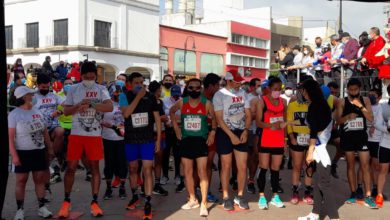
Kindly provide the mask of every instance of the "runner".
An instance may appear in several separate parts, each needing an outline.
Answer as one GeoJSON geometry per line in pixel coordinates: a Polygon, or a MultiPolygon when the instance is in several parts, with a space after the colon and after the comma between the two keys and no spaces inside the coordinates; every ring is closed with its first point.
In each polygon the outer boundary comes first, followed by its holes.
{"type": "Polygon", "coordinates": [[[256,117],[256,122],[258,127],[262,128],[262,133],[258,144],[260,173],[258,179],[258,185],[260,198],[258,202],[259,208],[264,210],[269,208],[266,200],[264,192],[266,181],[266,174],[269,167],[271,171],[271,185],[273,193],[273,196],[270,202],[273,205],[279,208],[285,207],[278,194],[279,182],[279,170],[283,159],[284,149],[286,142],[285,134],[287,105],[285,100],[280,97],[280,95],[282,88],[282,82],[279,78],[273,77],[269,79],[268,87],[271,92],[267,95],[262,97],[257,104],[256,117]]]}
{"type": "Polygon", "coordinates": [[[310,130],[310,135],[309,148],[307,152],[306,162],[310,168],[315,169],[313,178],[314,188],[313,194],[314,196],[314,202],[312,212],[308,215],[303,217],[299,217],[298,220],[319,220],[322,215],[328,215],[331,220],[339,220],[339,214],[333,196],[334,192],[332,191],[331,184],[330,168],[331,162],[326,147],[329,140],[332,127],[333,124],[331,116],[331,110],[317,82],[313,80],[305,80],[302,86],[302,96],[310,103],[308,109],[306,120],[310,130]]]}
{"type": "MultiPolygon", "coordinates": [[[[211,102],[216,92],[220,89],[220,85],[221,77],[216,74],[212,73],[210,73],[206,75],[206,76],[203,80],[203,88],[204,86],[203,95],[211,102]]],[[[215,139],[213,144],[209,145],[208,146],[208,154],[207,171],[208,179],[209,183],[211,183],[212,177],[212,173],[213,169],[214,159],[216,152],[216,142],[215,139]]],[[[207,197],[207,201],[210,202],[216,202],[217,198],[213,195],[210,188],[212,184],[209,184],[209,189],[207,197]]],[[[209,128],[209,132],[213,131],[212,130],[212,120],[211,116],[209,116],[208,121],[209,128]]]]}
{"type": "MultiPolygon", "coordinates": [[[[375,120],[375,127],[382,132],[383,137],[380,143],[377,154],[377,160],[379,163],[378,184],[376,200],[376,203],[379,208],[382,208],[383,206],[384,197],[383,192],[386,181],[388,175],[390,163],[390,121],[390,107],[389,103],[382,103],[379,110],[375,120]]],[[[387,89],[388,94],[390,94],[390,86],[388,86],[387,89]]]]}
{"type": "MultiPolygon", "coordinates": [[[[124,133],[124,119],[121,111],[119,105],[119,95],[122,91],[122,83],[116,83],[116,82],[107,87],[113,103],[113,111],[104,113],[103,119],[101,123],[103,128],[102,130],[102,134],[104,150],[104,163],[105,161],[104,174],[107,187],[104,196],[104,200],[112,199],[112,180],[114,175],[120,179],[119,194],[120,199],[126,199],[126,194],[125,185],[127,174],[127,164],[125,156],[124,133]]],[[[116,80],[121,82],[121,80],[116,80]]]]}
{"type": "Polygon", "coordinates": [[[12,162],[15,166],[16,180],[15,195],[17,206],[17,211],[14,220],[24,220],[24,202],[26,185],[29,177],[29,173],[32,172],[35,189],[39,205],[38,216],[45,218],[51,218],[52,214],[45,205],[45,193],[46,173],[48,169],[49,159],[53,159],[54,153],[43,115],[33,107],[33,95],[35,91],[24,86],[19,86],[14,92],[16,108],[8,115],[9,145],[12,162]],[[46,157],[48,153],[49,158],[46,157]]]}
{"type": "Polygon", "coordinates": [[[64,115],[73,115],[71,134],[69,138],[67,153],[67,167],[64,179],[65,195],[64,201],[58,214],[60,218],[65,218],[69,217],[69,212],[71,205],[71,201],[70,196],[78,163],[81,158],[85,154],[91,169],[92,178],[91,182],[92,190],[91,215],[97,217],[102,216],[103,212],[97,202],[100,185],[100,179],[99,162],[103,157],[103,146],[101,134],[102,128],[100,124],[101,119],[104,112],[113,112],[113,106],[107,90],[104,86],[99,85],[95,83],[97,76],[97,69],[94,63],[85,61],[81,67],[81,74],[82,82],[72,86],[68,92],[64,105],[64,115]]]}
{"type": "Polygon", "coordinates": [[[262,93],[261,84],[261,80],[257,78],[253,78],[249,83],[251,93],[249,93],[247,97],[250,104],[251,116],[252,123],[249,132],[248,138],[249,152],[248,165],[249,171],[249,175],[247,187],[247,192],[253,194],[257,193],[256,192],[255,184],[254,180],[258,166],[258,151],[257,147],[259,139],[256,133],[257,128],[256,123],[256,104],[260,101],[259,97],[262,93]]]}
{"type": "MultiPolygon", "coordinates": [[[[299,188],[301,171],[304,166],[305,156],[309,146],[310,134],[309,127],[305,123],[307,117],[307,113],[309,104],[302,94],[302,88],[298,88],[297,93],[297,100],[291,101],[288,106],[287,113],[287,121],[293,121],[297,123],[293,125],[289,125],[287,128],[290,142],[290,151],[292,158],[293,167],[292,178],[292,197],[290,202],[295,205],[299,203],[299,188]]],[[[309,173],[305,173],[304,175],[305,193],[303,199],[304,202],[310,205],[314,204],[313,203],[312,188],[312,180],[309,173]]]]}
{"type": "Polygon", "coordinates": [[[222,170],[221,171],[221,178],[223,193],[223,204],[225,210],[234,210],[233,203],[229,198],[228,188],[229,184],[229,178],[232,167],[232,156],[233,152],[236,160],[238,181],[238,194],[234,199],[234,203],[238,205],[242,209],[249,209],[249,206],[247,202],[243,197],[244,192],[247,168],[248,147],[247,142],[248,132],[251,122],[251,115],[249,103],[246,99],[244,91],[240,89],[241,84],[244,80],[235,69],[226,73],[225,79],[227,84],[225,88],[223,88],[216,93],[213,98],[213,103],[217,121],[219,126],[216,134],[217,148],[217,152],[220,156],[222,170]]]}
{"type": "Polygon", "coordinates": [[[348,97],[340,101],[337,107],[337,122],[341,127],[341,148],[345,151],[346,159],[347,159],[348,179],[351,192],[351,197],[345,202],[349,204],[356,203],[356,190],[357,188],[355,166],[355,152],[358,152],[360,164],[362,170],[366,196],[364,199],[364,204],[370,208],[377,208],[377,207],[371,196],[369,152],[367,145],[368,138],[367,131],[367,121],[372,122],[373,118],[371,106],[369,99],[365,97],[361,97],[360,94],[361,82],[355,78],[351,78],[347,85],[348,97]]]}
{"type": "Polygon", "coordinates": [[[120,104],[123,115],[125,119],[125,144],[126,158],[129,162],[130,176],[130,184],[133,197],[129,202],[127,206],[127,210],[133,210],[140,202],[137,192],[137,181],[138,175],[137,173],[139,164],[137,160],[142,160],[142,172],[144,177],[145,195],[144,219],[152,219],[152,213],[151,198],[153,186],[153,176],[152,172],[153,166],[154,154],[160,151],[161,135],[161,124],[159,110],[155,96],[146,91],[144,84],[144,78],[139,72],[133,72],[129,77],[129,81],[133,90],[128,92],[126,95],[126,99],[120,100],[120,104]],[[153,127],[156,122],[157,134],[157,140],[155,140],[153,127]]]}
{"type": "Polygon", "coordinates": [[[200,216],[204,217],[208,217],[207,202],[207,196],[209,184],[207,173],[207,169],[208,147],[214,143],[216,127],[216,122],[214,118],[213,106],[205,97],[201,96],[201,80],[195,78],[188,80],[186,89],[189,95],[178,102],[170,109],[170,112],[173,126],[178,140],[180,140],[180,153],[185,175],[186,187],[189,194],[189,199],[187,203],[180,208],[187,210],[199,207],[199,203],[195,196],[195,189],[193,175],[193,163],[196,162],[197,172],[200,179],[200,185],[202,197],[200,208],[200,216]],[[181,129],[176,121],[175,113],[179,110],[181,111],[181,119],[182,123],[181,129]],[[212,129],[210,133],[207,122],[208,116],[211,116],[212,120],[212,129]]]}

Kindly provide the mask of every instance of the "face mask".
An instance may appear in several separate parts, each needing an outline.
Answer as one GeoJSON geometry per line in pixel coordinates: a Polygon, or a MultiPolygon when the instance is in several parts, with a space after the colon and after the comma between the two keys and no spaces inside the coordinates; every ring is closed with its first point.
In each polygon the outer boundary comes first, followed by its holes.
{"type": "Polygon", "coordinates": [[[35,96],[33,96],[32,101],[33,102],[31,102],[33,106],[37,104],[38,100],[37,99],[35,96]]]}
{"type": "Polygon", "coordinates": [[[262,95],[262,88],[260,87],[256,89],[256,93],[260,96],[262,95]]]}
{"type": "Polygon", "coordinates": [[[117,80],[115,83],[115,85],[122,87],[121,88],[125,87],[125,82],[121,80],[117,80]]]}
{"type": "Polygon", "coordinates": [[[92,88],[95,83],[95,81],[93,80],[83,80],[82,83],[85,87],[90,88],[88,89],[92,88]]]}
{"type": "Polygon", "coordinates": [[[200,97],[201,93],[200,91],[190,91],[189,94],[190,97],[194,99],[196,99],[200,97]]]}
{"type": "Polygon", "coordinates": [[[171,88],[173,84],[171,83],[164,83],[164,87],[168,89],[170,89],[171,88]]]}
{"type": "Polygon", "coordinates": [[[295,55],[297,55],[299,52],[300,51],[294,50],[293,53],[295,55]]]}
{"type": "Polygon", "coordinates": [[[304,55],[308,55],[308,51],[304,51],[303,53],[304,55]]]}
{"type": "Polygon", "coordinates": [[[27,84],[26,83],[26,79],[25,78],[21,79],[22,86],[23,85],[27,84]]]}
{"type": "Polygon", "coordinates": [[[133,91],[136,95],[143,87],[141,85],[136,85],[138,86],[135,86],[133,91]]]}
{"type": "Polygon", "coordinates": [[[318,47],[321,47],[321,43],[316,43],[317,48],[318,47]]]}
{"type": "Polygon", "coordinates": [[[172,99],[175,101],[179,100],[180,97],[178,96],[172,96],[172,99]]]}
{"type": "Polygon", "coordinates": [[[48,94],[49,92],[49,90],[47,89],[42,89],[38,91],[40,92],[40,94],[44,95],[44,96],[48,94]]]}
{"type": "Polygon", "coordinates": [[[66,92],[68,92],[70,89],[72,85],[68,84],[64,86],[63,90],[66,92]]]}
{"type": "Polygon", "coordinates": [[[371,104],[372,105],[376,105],[377,101],[377,98],[374,96],[373,95],[369,96],[369,97],[371,104]]]}
{"type": "Polygon", "coordinates": [[[359,98],[360,94],[359,93],[355,95],[353,95],[349,94],[349,96],[353,99],[359,98]]]}
{"type": "Polygon", "coordinates": [[[119,101],[119,95],[114,95],[113,98],[114,101],[117,102],[119,101]]]}
{"type": "Polygon", "coordinates": [[[293,90],[289,89],[287,90],[285,90],[285,94],[287,97],[291,97],[293,94],[293,90]]]}
{"type": "Polygon", "coordinates": [[[180,86],[184,87],[185,85],[185,81],[184,80],[180,80],[179,83],[180,86]]]}
{"type": "Polygon", "coordinates": [[[280,93],[282,92],[278,91],[272,91],[271,94],[272,98],[276,99],[280,97],[280,93]]]}

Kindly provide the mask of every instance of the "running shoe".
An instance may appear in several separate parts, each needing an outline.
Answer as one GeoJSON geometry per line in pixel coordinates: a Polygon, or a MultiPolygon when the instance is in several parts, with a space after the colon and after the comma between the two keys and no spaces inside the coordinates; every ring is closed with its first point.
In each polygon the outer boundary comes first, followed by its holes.
{"type": "Polygon", "coordinates": [[[227,211],[232,211],[234,210],[234,206],[233,202],[229,199],[224,199],[223,202],[224,210],[227,211]]]}
{"type": "Polygon", "coordinates": [[[366,198],[365,196],[364,202],[365,206],[366,206],[372,209],[378,209],[378,208],[374,200],[371,196],[367,196],[366,198]]]}
{"type": "Polygon", "coordinates": [[[91,182],[92,176],[93,175],[89,172],[87,172],[86,175],[85,181],[90,182],[91,182]]]}
{"type": "Polygon", "coordinates": [[[18,209],[14,217],[14,220],[24,220],[24,210],[22,209],[18,209]]]}
{"type": "Polygon", "coordinates": [[[119,191],[119,196],[121,200],[122,198],[122,200],[126,198],[127,196],[125,186],[120,186],[119,191]]]}
{"type": "Polygon", "coordinates": [[[293,192],[292,199],[291,197],[290,203],[296,205],[299,203],[299,194],[297,192],[293,192]]]}
{"type": "Polygon", "coordinates": [[[360,187],[358,187],[356,191],[356,199],[361,200],[363,200],[365,197],[363,191],[364,190],[360,187]]]}
{"type": "Polygon", "coordinates": [[[356,194],[355,193],[351,193],[351,195],[349,199],[347,199],[345,203],[350,204],[355,204],[356,202],[356,194]]]}
{"type": "Polygon", "coordinates": [[[71,203],[66,201],[65,200],[62,204],[62,205],[58,213],[59,218],[65,218],[65,219],[69,217],[69,212],[71,207],[71,203]]]}
{"type": "Polygon", "coordinates": [[[305,194],[304,199],[303,197],[303,202],[304,202],[309,205],[313,205],[314,204],[314,200],[312,195],[310,194],[305,194]]]}
{"type": "Polygon", "coordinates": [[[103,199],[106,200],[111,200],[113,197],[112,193],[114,192],[110,189],[106,189],[103,199]]]}
{"type": "Polygon", "coordinates": [[[53,215],[52,212],[49,211],[46,206],[42,206],[42,207],[38,209],[38,216],[39,216],[46,219],[52,218],[53,215]]]}
{"type": "Polygon", "coordinates": [[[337,173],[337,166],[338,168],[337,164],[332,164],[331,167],[331,174],[334,178],[338,179],[339,177],[337,173]]]}
{"type": "Polygon", "coordinates": [[[208,210],[206,206],[202,205],[200,209],[200,216],[203,217],[207,217],[208,215],[208,210]]]}
{"type": "Polygon", "coordinates": [[[213,203],[217,202],[218,200],[210,191],[207,196],[207,201],[213,203]]]}
{"type": "Polygon", "coordinates": [[[152,207],[150,203],[151,202],[146,202],[144,208],[144,215],[143,219],[146,220],[151,220],[152,218],[152,207]]]}
{"type": "Polygon", "coordinates": [[[160,184],[162,185],[166,185],[168,183],[169,179],[168,177],[163,176],[160,180],[160,184]]]}
{"type": "Polygon", "coordinates": [[[265,196],[260,196],[258,203],[259,209],[263,210],[267,210],[268,208],[267,200],[266,200],[265,196]]]}
{"type": "Polygon", "coordinates": [[[177,192],[175,193],[180,193],[184,191],[185,190],[185,186],[184,182],[181,182],[177,187],[175,191],[177,192]]]}
{"type": "Polygon", "coordinates": [[[91,209],[91,213],[93,217],[99,217],[103,216],[103,212],[102,210],[96,202],[92,202],[90,209],[91,209]]]}
{"type": "Polygon", "coordinates": [[[383,206],[384,199],[382,195],[377,195],[376,197],[376,201],[375,202],[378,208],[382,208],[383,206]]]}
{"type": "Polygon", "coordinates": [[[132,210],[136,209],[137,205],[141,204],[140,203],[140,201],[138,197],[136,198],[133,197],[129,202],[126,208],[126,210],[132,210]]]}
{"type": "Polygon", "coordinates": [[[53,173],[50,178],[50,184],[53,184],[58,183],[62,181],[61,177],[59,173],[53,173]]]}
{"type": "Polygon", "coordinates": [[[312,213],[309,214],[309,215],[302,217],[298,217],[298,220],[320,220],[320,219],[319,215],[312,213]]]}
{"type": "Polygon", "coordinates": [[[120,178],[119,177],[115,177],[111,184],[112,186],[112,188],[118,188],[120,184],[120,178]]]}
{"type": "Polygon", "coordinates": [[[244,210],[248,210],[249,208],[248,202],[241,196],[236,196],[234,199],[234,203],[239,206],[239,208],[244,210]]]}
{"type": "Polygon", "coordinates": [[[285,206],[281,200],[279,196],[280,195],[274,195],[270,202],[270,204],[271,204],[279,208],[284,208],[285,206]]]}
{"type": "Polygon", "coordinates": [[[255,185],[253,180],[249,180],[247,186],[247,192],[253,194],[257,193],[256,192],[256,190],[255,185]]]}
{"type": "Polygon", "coordinates": [[[159,184],[155,184],[153,191],[153,194],[158,195],[164,196],[168,196],[168,191],[167,191],[159,184]]]}
{"type": "Polygon", "coordinates": [[[194,209],[199,207],[200,206],[198,200],[196,199],[194,200],[188,200],[188,202],[182,206],[181,205],[181,209],[186,210],[194,209]]]}

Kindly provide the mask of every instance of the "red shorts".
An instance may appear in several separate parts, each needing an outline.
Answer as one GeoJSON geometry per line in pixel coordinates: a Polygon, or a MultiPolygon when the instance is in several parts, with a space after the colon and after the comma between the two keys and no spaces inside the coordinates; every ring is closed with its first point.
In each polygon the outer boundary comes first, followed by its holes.
{"type": "Polygon", "coordinates": [[[104,157],[103,144],[102,137],[94,137],[84,136],[74,135],[70,135],[68,138],[69,142],[68,143],[67,156],[67,160],[80,160],[82,157],[84,152],[87,159],[93,161],[102,160],[104,157]]]}

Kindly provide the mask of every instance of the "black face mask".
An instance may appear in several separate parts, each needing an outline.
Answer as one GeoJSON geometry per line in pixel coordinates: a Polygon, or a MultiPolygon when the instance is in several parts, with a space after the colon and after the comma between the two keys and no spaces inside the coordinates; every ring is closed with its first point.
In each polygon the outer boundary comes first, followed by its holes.
{"type": "Polygon", "coordinates": [[[115,102],[119,102],[119,95],[115,95],[114,94],[113,99],[115,102]]]}
{"type": "Polygon", "coordinates": [[[194,99],[196,99],[200,97],[201,93],[200,91],[190,91],[189,94],[190,97],[194,99]]]}
{"type": "Polygon", "coordinates": [[[170,89],[171,88],[173,84],[171,83],[164,83],[165,88],[170,89]]]}
{"type": "Polygon", "coordinates": [[[44,95],[44,96],[48,94],[49,92],[49,90],[47,89],[42,89],[38,91],[40,92],[40,94],[44,95]]]}
{"type": "Polygon", "coordinates": [[[349,96],[353,99],[359,98],[360,96],[360,94],[353,95],[349,94],[349,96]]]}
{"type": "Polygon", "coordinates": [[[374,96],[369,96],[370,101],[371,105],[376,105],[377,104],[377,100],[375,99],[378,99],[374,96]]]}
{"type": "Polygon", "coordinates": [[[316,43],[317,48],[318,47],[321,47],[321,43],[316,43]]]}

